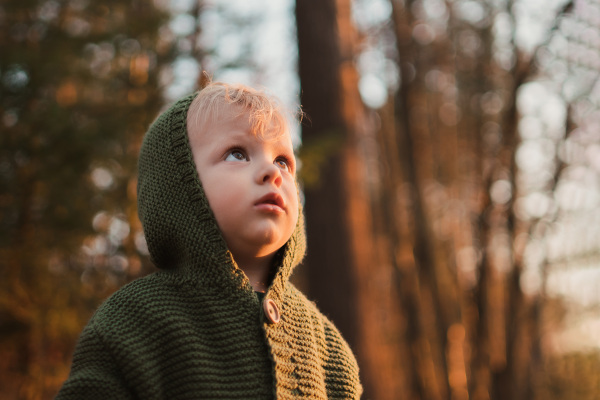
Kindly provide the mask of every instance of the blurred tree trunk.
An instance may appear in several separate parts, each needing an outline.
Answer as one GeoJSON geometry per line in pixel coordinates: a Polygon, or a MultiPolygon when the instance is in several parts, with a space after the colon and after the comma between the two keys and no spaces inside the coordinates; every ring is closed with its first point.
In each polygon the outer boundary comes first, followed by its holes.
{"type": "MultiPolygon", "coordinates": [[[[397,89],[378,113],[381,124],[374,136],[368,113],[356,103],[356,74],[351,62],[358,45],[345,1],[318,3],[296,2],[303,106],[313,120],[304,129],[303,179],[306,185],[310,292],[322,309],[336,321],[358,354],[367,397],[375,399],[531,399],[539,392],[542,364],[541,321],[546,310],[544,297],[527,296],[521,288],[526,242],[546,228],[547,220],[517,217],[518,166],[515,157],[520,145],[517,99],[521,89],[537,73],[536,50],[526,54],[515,43],[516,26],[513,2],[465,2],[463,10],[457,2],[431,2],[391,0],[391,29],[377,26],[377,32],[394,38],[399,76],[397,89]],[[500,23],[507,24],[502,34],[497,30],[500,23]],[[376,151],[368,149],[375,140],[376,151]]],[[[574,2],[565,2],[548,34],[548,42],[560,28],[560,18],[573,10],[574,2]]],[[[562,167],[558,161],[554,185],[559,181],[562,167]]],[[[569,108],[565,130],[573,129],[569,108]]]]}
{"type": "MultiPolygon", "coordinates": [[[[379,200],[384,229],[391,241],[390,250],[392,263],[397,271],[399,297],[406,324],[401,336],[413,369],[403,368],[401,373],[406,383],[404,397],[423,399],[529,399],[533,394],[532,358],[537,352],[535,327],[540,315],[520,289],[523,246],[517,242],[519,233],[527,232],[528,226],[513,215],[517,171],[514,159],[518,146],[516,97],[520,88],[534,72],[531,56],[520,52],[513,41],[511,50],[515,63],[504,69],[494,58],[493,22],[499,10],[489,3],[481,2],[485,17],[473,24],[456,16],[448,4],[445,35],[435,34],[416,1],[392,1],[392,16],[401,82],[390,105],[379,112],[384,123],[380,132],[382,183],[379,200]]],[[[512,16],[509,3],[505,14],[512,16]]]]}
{"type": "MultiPolygon", "coordinates": [[[[392,0],[392,11],[401,78],[399,87],[393,100],[394,126],[385,135],[396,135],[396,146],[387,151],[387,157],[397,158],[399,171],[392,186],[403,188],[405,199],[401,200],[406,209],[404,218],[390,218],[390,228],[399,239],[394,256],[394,263],[398,273],[398,283],[408,327],[405,332],[405,339],[412,350],[410,354],[414,371],[404,370],[412,381],[409,398],[430,399],[444,399],[450,397],[448,362],[446,356],[450,326],[457,321],[458,306],[452,296],[455,283],[449,277],[444,244],[436,243],[430,212],[427,208],[427,186],[436,180],[447,181],[451,179],[453,169],[439,168],[431,163],[442,162],[441,152],[452,150],[452,146],[440,149],[437,127],[439,122],[430,110],[432,101],[423,86],[424,72],[439,62],[446,62],[444,52],[420,47],[415,41],[412,35],[415,18],[411,13],[412,0],[403,5],[392,0]]],[[[394,192],[387,189],[380,194],[382,198],[393,196],[384,203],[395,206],[394,192]]]]}
{"type": "Polygon", "coordinates": [[[372,223],[363,144],[369,133],[366,113],[358,92],[358,75],[354,65],[357,37],[350,15],[350,2],[346,0],[302,1],[296,3],[301,91],[301,104],[309,118],[303,125],[302,177],[305,187],[308,248],[306,263],[309,294],[323,312],[333,320],[357,355],[361,369],[361,377],[365,391],[365,398],[393,399],[393,394],[383,382],[394,384],[388,365],[396,362],[393,352],[385,351],[386,342],[382,337],[382,327],[386,326],[385,316],[390,302],[390,294],[382,288],[391,281],[385,274],[390,272],[379,260],[372,232],[372,223]]]}

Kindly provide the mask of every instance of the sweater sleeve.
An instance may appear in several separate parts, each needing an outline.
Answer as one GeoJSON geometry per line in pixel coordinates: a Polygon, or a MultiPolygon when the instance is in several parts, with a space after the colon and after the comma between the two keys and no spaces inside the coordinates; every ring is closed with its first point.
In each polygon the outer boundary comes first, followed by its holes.
{"type": "Polygon", "coordinates": [[[82,332],[74,354],[70,375],[63,385],[55,400],[84,399],[88,400],[101,399],[117,399],[128,400],[136,398],[127,387],[122,375],[94,325],[92,320],[82,332]]]}

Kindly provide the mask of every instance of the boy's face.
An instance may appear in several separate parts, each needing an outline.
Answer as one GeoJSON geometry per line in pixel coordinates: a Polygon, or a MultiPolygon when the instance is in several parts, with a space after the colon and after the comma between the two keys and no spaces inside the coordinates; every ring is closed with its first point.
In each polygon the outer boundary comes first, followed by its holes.
{"type": "Polygon", "coordinates": [[[192,152],[204,190],[219,227],[230,250],[238,263],[272,255],[289,240],[294,230],[298,217],[298,199],[295,178],[295,159],[290,134],[286,131],[280,137],[263,140],[253,134],[246,114],[239,117],[207,124],[201,133],[194,127],[188,127],[192,152]]]}

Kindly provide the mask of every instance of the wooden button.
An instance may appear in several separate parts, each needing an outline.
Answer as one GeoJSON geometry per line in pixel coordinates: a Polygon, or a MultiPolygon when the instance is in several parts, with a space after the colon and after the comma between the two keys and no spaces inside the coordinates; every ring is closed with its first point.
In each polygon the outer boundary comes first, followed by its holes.
{"type": "Polygon", "coordinates": [[[277,304],[271,299],[265,299],[263,303],[263,308],[265,315],[270,323],[277,324],[280,320],[280,313],[277,304]]]}

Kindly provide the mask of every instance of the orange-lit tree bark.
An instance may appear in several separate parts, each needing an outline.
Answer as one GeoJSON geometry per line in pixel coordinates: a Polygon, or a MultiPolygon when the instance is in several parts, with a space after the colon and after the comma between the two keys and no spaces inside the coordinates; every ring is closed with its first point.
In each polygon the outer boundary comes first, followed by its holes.
{"type": "Polygon", "coordinates": [[[344,151],[350,137],[343,117],[340,69],[342,60],[337,27],[337,9],[335,1],[297,1],[296,9],[299,55],[299,71],[301,86],[301,103],[304,111],[309,115],[310,121],[305,123],[302,130],[302,139],[306,148],[312,146],[323,148],[321,159],[302,161],[313,165],[305,166],[314,171],[312,180],[305,184],[307,231],[309,251],[305,262],[308,272],[310,293],[325,313],[329,314],[351,344],[355,347],[357,340],[357,327],[353,312],[356,308],[356,280],[354,262],[351,251],[351,239],[347,224],[348,214],[348,183],[345,177],[345,162],[344,151]],[[340,296],[341,292],[352,295],[340,296]],[[332,143],[325,149],[325,143],[332,143]]]}
{"type": "Polygon", "coordinates": [[[306,263],[309,295],[336,324],[357,354],[366,397],[382,399],[389,397],[388,385],[396,383],[387,366],[395,361],[393,353],[383,350],[380,328],[386,324],[380,317],[385,314],[389,298],[371,283],[375,280],[390,281],[380,275],[385,272],[377,258],[372,232],[372,223],[364,157],[361,150],[361,142],[366,134],[366,116],[358,91],[358,76],[354,64],[356,37],[350,15],[350,2],[346,0],[306,1],[296,2],[296,13],[299,53],[299,72],[301,84],[301,103],[310,120],[303,124],[302,138],[303,142],[302,175],[305,187],[308,248],[306,263]]]}

